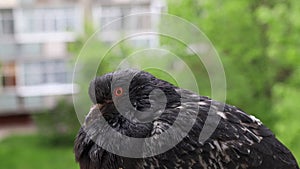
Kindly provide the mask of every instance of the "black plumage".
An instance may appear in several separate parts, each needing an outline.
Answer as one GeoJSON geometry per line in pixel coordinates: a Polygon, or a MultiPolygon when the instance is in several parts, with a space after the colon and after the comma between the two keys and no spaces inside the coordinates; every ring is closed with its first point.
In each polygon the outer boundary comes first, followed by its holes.
{"type": "MultiPolygon", "coordinates": [[[[261,169],[299,169],[296,160],[288,149],[276,139],[273,133],[254,117],[247,114],[234,106],[226,105],[221,109],[218,108],[218,102],[214,101],[207,97],[197,95],[190,91],[178,88],[167,82],[156,78],[147,72],[131,70],[125,70],[113,73],[110,73],[100,77],[97,77],[91,82],[89,92],[91,99],[94,104],[86,118],[85,122],[79,131],[76,139],[74,149],[77,162],[79,162],[81,169],[108,169],[161,168],[224,169],[242,168],[261,169]],[[164,132],[168,132],[168,128],[173,124],[178,115],[179,111],[183,112],[183,117],[189,118],[188,114],[196,114],[195,122],[187,135],[172,148],[161,154],[150,157],[138,158],[123,157],[110,152],[103,148],[103,144],[117,148],[121,151],[138,151],[135,153],[146,150],[138,150],[134,147],[125,147],[117,143],[118,138],[111,138],[109,128],[113,128],[116,131],[126,136],[138,138],[151,138],[155,140],[157,136],[164,132]],[[221,118],[216,129],[208,139],[204,142],[200,142],[198,138],[201,131],[207,118],[209,109],[221,118]],[[153,106],[164,96],[166,101],[164,106],[153,106]],[[156,90],[162,91],[155,94],[155,98],[150,94],[156,90]],[[128,83],[129,83],[129,89],[121,88],[128,83]],[[126,114],[126,118],[119,112],[123,110],[126,114]],[[133,77],[130,83],[128,77],[133,77]],[[126,95],[130,102],[126,102],[126,95]],[[117,109],[116,105],[122,109],[117,109]]],[[[176,130],[179,136],[184,132],[180,126],[176,130]]],[[[176,134],[171,136],[174,139],[179,139],[176,134]]],[[[147,148],[152,149],[150,145],[141,145],[147,148]]]]}

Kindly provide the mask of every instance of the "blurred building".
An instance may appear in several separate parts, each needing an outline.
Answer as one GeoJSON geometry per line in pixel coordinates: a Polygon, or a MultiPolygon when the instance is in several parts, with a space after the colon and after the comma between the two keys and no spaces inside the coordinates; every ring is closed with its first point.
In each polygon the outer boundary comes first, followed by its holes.
{"type": "MultiPolygon", "coordinates": [[[[68,51],[68,43],[74,42],[76,38],[85,33],[84,28],[85,18],[90,18],[96,28],[104,25],[110,22],[114,19],[133,13],[148,12],[160,12],[165,9],[165,4],[160,0],[110,0],[43,0],[6,0],[0,2],[0,115],[25,114],[41,108],[49,108],[55,105],[58,97],[73,95],[72,72],[72,68],[69,62],[72,56],[68,51]]],[[[114,41],[120,37],[120,30],[133,31],[153,29],[152,18],[140,15],[142,16],[132,18],[119,22],[101,34],[101,40],[110,43],[114,41]]],[[[153,46],[158,45],[159,40],[153,36],[141,36],[131,39],[133,45],[140,45],[153,46]]]]}

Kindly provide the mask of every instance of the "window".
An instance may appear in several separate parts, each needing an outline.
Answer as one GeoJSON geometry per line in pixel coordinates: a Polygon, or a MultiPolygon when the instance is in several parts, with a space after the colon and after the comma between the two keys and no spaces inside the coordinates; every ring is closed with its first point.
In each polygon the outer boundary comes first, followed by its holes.
{"type": "Polygon", "coordinates": [[[133,8],[130,10],[130,14],[138,13],[136,14],[139,14],[135,16],[135,15],[129,17],[124,19],[125,24],[124,25],[126,30],[147,30],[151,29],[151,24],[152,26],[150,15],[148,14],[141,14],[144,12],[150,12],[150,9],[148,9],[145,7],[135,7],[137,8],[133,8]]]}
{"type": "Polygon", "coordinates": [[[67,84],[71,83],[71,79],[72,75],[71,71],[68,66],[68,64],[66,60],[58,59],[54,59],[56,60],[49,60],[39,61],[27,62],[23,64],[23,69],[21,73],[23,73],[23,85],[28,86],[36,85],[51,84],[67,84]]]}
{"type": "MultiPolygon", "coordinates": [[[[128,15],[137,13],[150,12],[150,11],[149,7],[145,6],[134,6],[136,7],[126,6],[113,7],[111,6],[105,6],[100,9],[101,13],[97,15],[100,16],[100,25],[102,26],[106,25],[110,23],[114,20],[128,15]]],[[[150,29],[151,27],[151,22],[150,15],[145,15],[139,14],[139,15],[127,17],[124,18],[119,21],[115,22],[111,25],[109,26],[109,30],[117,31],[126,30],[132,31],[137,30],[150,29]]]]}
{"type": "Polygon", "coordinates": [[[37,43],[20,44],[14,43],[1,43],[0,46],[0,56],[1,60],[12,60],[17,58],[18,57],[31,57],[40,56],[42,52],[42,48],[41,44],[37,43]]]}
{"type": "MultiPolygon", "coordinates": [[[[108,24],[114,20],[122,16],[122,14],[120,10],[118,9],[120,8],[112,7],[105,7],[107,8],[103,8],[102,11],[100,21],[101,25],[104,26],[108,24]]],[[[119,30],[123,27],[122,26],[121,22],[118,22],[114,23],[114,24],[110,26],[110,30],[119,30]]]]}
{"type": "Polygon", "coordinates": [[[19,3],[22,5],[30,5],[34,4],[34,1],[36,0],[19,0],[19,3]]]}
{"type": "Polygon", "coordinates": [[[14,33],[14,25],[13,14],[11,9],[0,9],[0,35],[10,35],[14,33]]]}
{"type": "Polygon", "coordinates": [[[77,14],[78,11],[74,8],[68,7],[70,8],[50,8],[28,9],[23,9],[22,8],[20,18],[21,16],[20,22],[22,22],[21,32],[26,33],[33,33],[54,32],[62,32],[75,31],[78,24],[79,19],[77,14]]]}
{"type": "Polygon", "coordinates": [[[4,43],[2,44],[1,42],[0,47],[0,56],[2,59],[3,60],[7,59],[11,56],[15,55],[17,50],[17,45],[12,43],[4,43]]]}
{"type": "Polygon", "coordinates": [[[24,106],[25,108],[30,109],[41,108],[46,104],[43,104],[43,97],[37,96],[33,97],[25,97],[23,98],[24,106]]]}
{"type": "Polygon", "coordinates": [[[16,86],[16,76],[15,63],[13,62],[8,62],[10,63],[6,63],[2,64],[2,68],[1,66],[2,72],[1,70],[2,74],[2,86],[5,87],[12,87],[16,86]]]}
{"type": "Polygon", "coordinates": [[[7,111],[9,111],[16,110],[16,109],[18,106],[18,101],[15,93],[9,92],[3,92],[2,94],[1,92],[0,99],[0,113],[7,111]]]}
{"type": "Polygon", "coordinates": [[[20,44],[19,47],[20,55],[26,57],[40,56],[42,53],[42,45],[38,43],[28,43],[26,44],[20,44]]]}

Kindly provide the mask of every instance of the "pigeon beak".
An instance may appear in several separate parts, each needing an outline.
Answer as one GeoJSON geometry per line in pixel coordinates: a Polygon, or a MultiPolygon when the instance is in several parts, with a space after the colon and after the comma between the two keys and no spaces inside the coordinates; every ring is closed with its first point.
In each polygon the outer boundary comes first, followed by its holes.
{"type": "Polygon", "coordinates": [[[101,108],[105,105],[101,104],[95,104],[90,108],[90,112],[96,109],[101,110],[101,108]]]}
{"type": "Polygon", "coordinates": [[[101,111],[103,107],[104,107],[108,104],[114,103],[111,101],[106,101],[106,102],[101,104],[99,103],[92,105],[91,109],[90,107],[90,112],[94,111],[92,110],[97,110],[103,114],[103,112],[101,111]]]}
{"type": "Polygon", "coordinates": [[[93,106],[97,106],[95,107],[100,110],[104,107],[104,104],[97,104],[93,106]]]}
{"type": "Polygon", "coordinates": [[[96,109],[101,110],[105,105],[113,103],[113,101],[106,101],[106,102],[102,104],[98,103],[93,105],[90,109],[90,111],[96,109]]]}

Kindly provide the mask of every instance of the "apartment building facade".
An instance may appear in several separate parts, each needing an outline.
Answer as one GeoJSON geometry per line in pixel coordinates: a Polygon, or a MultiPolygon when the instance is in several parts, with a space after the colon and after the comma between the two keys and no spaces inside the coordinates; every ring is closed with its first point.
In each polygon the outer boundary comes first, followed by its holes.
{"type": "MultiPolygon", "coordinates": [[[[4,2],[0,2],[0,116],[6,115],[28,113],[38,109],[49,108],[55,105],[58,97],[74,95],[72,80],[72,64],[69,62],[72,56],[68,51],[68,44],[73,42],[84,33],[84,26],[86,15],[90,15],[92,22],[96,29],[107,24],[113,20],[134,13],[153,12],[158,13],[164,10],[166,6],[163,1],[141,0],[137,1],[127,0],[114,0],[110,1],[100,0],[59,0],[7,0],[4,2]]],[[[151,22],[154,18],[146,18],[150,15],[141,15],[130,20],[119,22],[110,29],[103,32],[99,38],[103,41],[110,43],[121,37],[120,31],[134,31],[155,29],[151,22]]],[[[137,46],[142,45],[151,47],[159,44],[159,39],[154,36],[140,36],[132,40],[132,44],[137,46]]]]}

